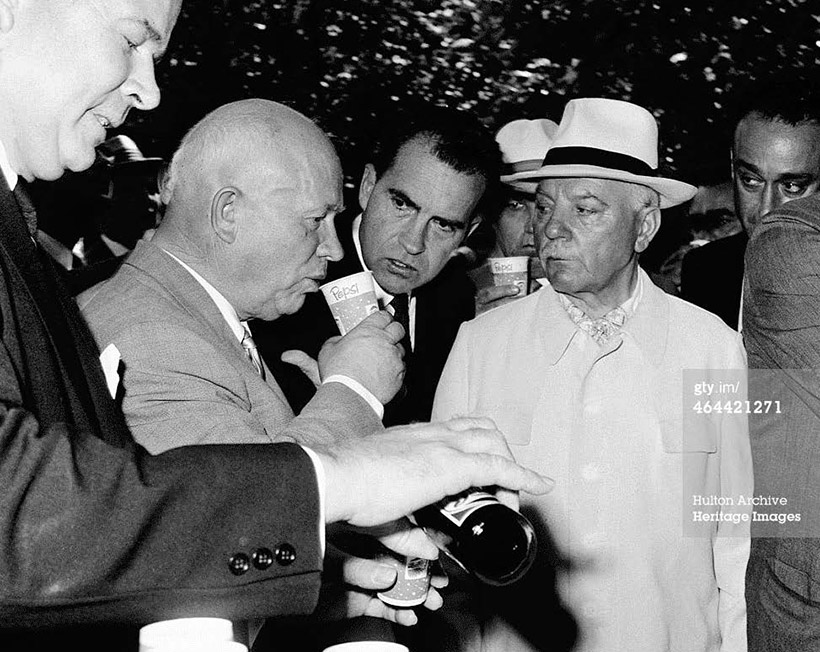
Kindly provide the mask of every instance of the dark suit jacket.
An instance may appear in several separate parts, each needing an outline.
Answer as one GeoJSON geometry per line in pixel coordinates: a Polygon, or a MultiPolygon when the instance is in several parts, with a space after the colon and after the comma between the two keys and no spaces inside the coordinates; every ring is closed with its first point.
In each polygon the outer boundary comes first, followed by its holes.
{"type": "MultiPolygon", "coordinates": [[[[474,287],[467,276],[460,258],[454,258],[433,281],[416,290],[415,343],[412,355],[406,356],[408,371],[405,381],[407,392],[403,399],[391,402],[386,408],[384,422],[387,426],[416,421],[429,421],[437,383],[461,323],[474,317],[474,287]]],[[[274,372],[294,410],[298,413],[315,391],[312,384],[298,369],[280,361],[282,351],[299,348],[315,358],[325,341],[339,332],[321,292],[308,295],[303,308],[296,314],[279,318],[274,322],[252,324],[254,337],[260,352],[274,372]]],[[[345,253],[343,260],[329,265],[327,279],[332,280],[363,270],[353,243],[351,223],[339,226],[339,237],[345,253]]]]}
{"type": "Polygon", "coordinates": [[[691,250],[683,258],[681,270],[681,297],[719,316],[732,328],[737,329],[739,315],[744,266],[744,255],[748,238],[745,231],[734,235],[719,239],[691,250]]]}
{"type": "MultiPolygon", "coordinates": [[[[122,415],[108,394],[93,340],[76,307],[60,285],[45,253],[34,247],[13,196],[4,186],[0,192],[0,481],[0,649],[11,650],[18,634],[8,628],[45,628],[94,624],[97,632],[106,623],[137,625],[181,615],[215,615],[237,620],[287,613],[306,613],[314,609],[320,583],[319,516],[315,474],[308,455],[292,443],[254,446],[204,446],[181,448],[153,458],[135,444],[122,415]],[[251,564],[246,573],[233,575],[228,560],[264,547],[274,550],[284,541],[296,548],[295,562],[259,570],[251,564]]],[[[136,648],[133,636],[126,641],[107,640],[106,650],[136,648]]],[[[41,649],[45,634],[36,633],[26,649],[41,649]]],[[[71,644],[64,633],[57,639],[63,648],[71,644]]]]}
{"type": "Polygon", "coordinates": [[[752,525],[752,550],[747,572],[747,596],[750,651],[816,649],[820,628],[817,608],[820,578],[820,194],[792,201],[768,213],[756,228],[747,248],[743,317],[743,337],[749,358],[749,400],[779,401],[779,408],[750,414],[749,419],[755,481],[755,494],[787,500],[786,506],[758,506],[755,511],[800,514],[800,520],[783,523],[755,521],[752,525]]]}

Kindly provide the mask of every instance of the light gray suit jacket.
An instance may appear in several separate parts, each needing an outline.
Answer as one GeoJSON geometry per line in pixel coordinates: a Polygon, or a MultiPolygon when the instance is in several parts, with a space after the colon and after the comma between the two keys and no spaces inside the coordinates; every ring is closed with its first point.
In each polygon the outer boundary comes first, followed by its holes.
{"type": "Polygon", "coordinates": [[[135,438],[153,454],[184,445],[223,443],[261,443],[290,440],[308,446],[316,446],[342,438],[366,435],[383,428],[381,421],[364,399],[341,383],[324,384],[297,418],[269,370],[262,380],[212,299],[187,270],[151,242],[141,241],[112,278],[80,295],[79,303],[101,350],[113,343],[121,353],[122,407],[135,438]]]}

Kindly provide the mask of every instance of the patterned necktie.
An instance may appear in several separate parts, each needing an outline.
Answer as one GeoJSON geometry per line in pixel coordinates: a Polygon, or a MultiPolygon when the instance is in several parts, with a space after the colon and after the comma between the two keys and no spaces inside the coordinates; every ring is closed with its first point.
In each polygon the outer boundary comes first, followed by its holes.
{"type": "Polygon", "coordinates": [[[403,337],[401,343],[405,351],[405,361],[409,357],[412,352],[412,348],[410,334],[409,311],[409,294],[399,294],[394,296],[389,305],[393,308],[393,315],[395,320],[403,326],[405,332],[403,337]]]}
{"type": "Polygon", "coordinates": [[[37,231],[37,217],[35,208],[27,188],[27,183],[20,177],[13,191],[16,200],[28,227],[30,233],[33,238],[37,231]]]}
{"type": "Polygon", "coordinates": [[[245,333],[241,342],[246,354],[260,376],[264,380],[265,378],[265,372],[253,338],[247,325],[243,325],[245,333]]]}
{"type": "Polygon", "coordinates": [[[571,319],[582,331],[586,333],[598,344],[603,346],[618,332],[625,322],[627,317],[626,311],[620,306],[611,310],[601,317],[596,319],[591,318],[580,308],[573,303],[563,294],[559,294],[560,301],[571,319]]]}

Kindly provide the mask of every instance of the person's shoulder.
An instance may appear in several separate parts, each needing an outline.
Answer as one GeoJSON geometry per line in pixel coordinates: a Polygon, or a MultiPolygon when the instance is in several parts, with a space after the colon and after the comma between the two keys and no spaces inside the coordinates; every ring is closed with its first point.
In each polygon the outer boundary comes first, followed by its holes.
{"type": "Polygon", "coordinates": [[[508,330],[522,323],[535,312],[540,301],[548,290],[545,288],[539,291],[490,309],[480,314],[473,319],[465,323],[465,327],[475,332],[489,332],[501,329],[508,330]]]}
{"type": "Polygon", "coordinates": [[[736,341],[739,333],[726,324],[720,317],[709,311],[681,298],[666,294],[670,309],[670,316],[673,324],[679,329],[686,332],[695,334],[698,340],[720,342],[736,341]]]}

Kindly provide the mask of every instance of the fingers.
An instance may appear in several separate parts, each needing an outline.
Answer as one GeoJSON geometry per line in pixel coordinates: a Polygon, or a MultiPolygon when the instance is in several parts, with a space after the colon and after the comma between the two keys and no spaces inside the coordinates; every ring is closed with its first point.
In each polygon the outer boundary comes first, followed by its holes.
{"type": "Polygon", "coordinates": [[[379,537],[382,544],[396,553],[409,557],[419,557],[432,560],[437,558],[439,553],[438,549],[421,529],[413,526],[404,518],[405,525],[393,532],[387,533],[379,537]]]}
{"type": "Polygon", "coordinates": [[[380,329],[384,329],[394,320],[388,311],[380,310],[369,315],[364,319],[353,329],[351,331],[361,327],[372,327],[380,329]]]}
{"type": "Polygon", "coordinates": [[[516,285],[512,284],[497,286],[490,286],[480,289],[476,294],[476,303],[481,306],[486,306],[504,298],[517,296],[521,290],[516,285]]]}
{"type": "Polygon", "coordinates": [[[321,383],[319,368],[317,361],[302,351],[298,350],[289,350],[282,353],[281,358],[283,362],[297,366],[311,381],[317,388],[321,383]]]}
{"type": "Polygon", "coordinates": [[[342,566],[342,579],[346,584],[367,590],[382,590],[390,588],[395,583],[397,578],[396,569],[389,565],[381,563],[375,560],[353,557],[348,555],[342,566]]]}
{"type": "Polygon", "coordinates": [[[536,495],[543,495],[552,490],[555,484],[553,479],[521,466],[509,458],[490,454],[488,455],[476,455],[472,457],[475,464],[469,471],[472,475],[466,479],[470,486],[486,486],[491,484],[507,490],[520,491],[536,495]]]}

